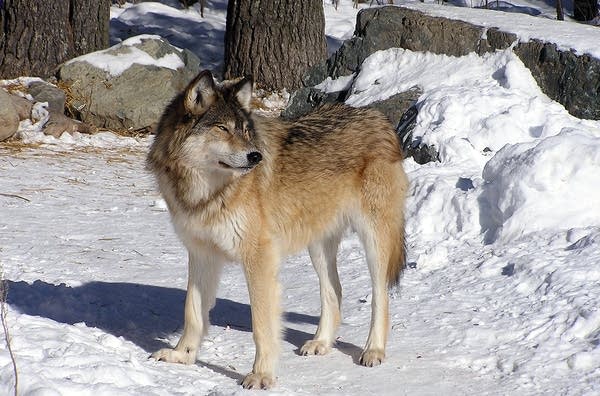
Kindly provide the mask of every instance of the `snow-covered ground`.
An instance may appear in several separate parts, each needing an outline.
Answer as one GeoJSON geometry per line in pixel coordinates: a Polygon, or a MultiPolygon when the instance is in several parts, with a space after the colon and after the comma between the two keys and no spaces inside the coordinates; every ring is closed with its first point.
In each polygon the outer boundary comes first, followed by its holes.
{"type": "MultiPolygon", "coordinates": [[[[441,162],[419,165],[410,159],[405,162],[411,185],[407,210],[408,266],[399,288],[391,291],[391,327],[386,362],[378,368],[363,368],[356,363],[367,335],[370,312],[369,278],[360,244],[352,233],[342,242],[338,258],[344,294],[343,321],[335,350],[325,357],[301,357],[295,352],[315,331],[319,313],[318,283],[306,252],[286,259],[281,268],[285,332],[276,388],[263,394],[310,395],[461,395],[465,394],[556,395],[600,395],[600,122],[576,119],[540,91],[527,69],[509,50],[480,56],[451,57],[392,49],[373,54],[355,79],[349,104],[362,105],[416,85],[423,88],[414,137],[439,148],[441,162]]],[[[38,124],[22,123],[22,142],[0,145],[0,263],[8,286],[7,323],[18,369],[21,395],[220,395],[247,394],[237,383],[251,367],[254,354],[247,291],[240,267],[227,266],[211,318],[213,324],[194,365],[182,366],[148,360],[150,352],[176,342],[181,332],[186,280],[186,254],[169,224],[169,216],[143,161],[151,138],[126,138],[107,133],[43,138],[38,124]]],[[[205,20],[198,17],[196,8],[186,12],[164,4],[146,3],[113,10],[113,17],[134,22],[150,8],[157,27],[178,37],[172,18],[186,18],[185,28],[191,34],[210,31],[194,24],[211,24],[212,33],[205,40],[222,40],[225,12],[224,1],[210,1],[205,20]]],[[[355,10],[343,0],[337,11],[326,1],[327,32],[333,45],[352,34],[355,10]]],[[[5,344],[0,347],[0,394],[11,394],[15,377],[5,344]]],[[[159,34],[146,18],[138,33],[159,34]]],[[[218,55],[222,43],[203,42],[218,55]]],[[[218,68],[219,56],[202,58],[218,68]]],[[[583,48],[594,44],[579,38],[574,44],[583,48]]],[[[128,37],[113,34],[113,43],[128,37]]]]}

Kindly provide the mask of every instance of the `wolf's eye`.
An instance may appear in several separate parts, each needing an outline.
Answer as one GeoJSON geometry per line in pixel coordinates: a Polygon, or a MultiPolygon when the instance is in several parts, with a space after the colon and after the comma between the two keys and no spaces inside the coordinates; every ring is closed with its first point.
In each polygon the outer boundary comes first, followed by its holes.
{"type": "Polygon", "coordinates": [[[228,128],[225,125],[219,124],[215,126],[220,129],[220,130],[225,132],[229,132],[228,128]]]}

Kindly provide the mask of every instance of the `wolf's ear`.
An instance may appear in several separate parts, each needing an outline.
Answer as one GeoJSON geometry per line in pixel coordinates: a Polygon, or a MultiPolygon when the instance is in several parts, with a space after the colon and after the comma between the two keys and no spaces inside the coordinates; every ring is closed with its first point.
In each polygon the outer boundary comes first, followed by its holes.
{"type": "Polygon", "coordinates": [[[196,115],[201,115],[216,101],[216,92],[215,83],[212,74],[209,70],[204,70],[190,83],[186,89],[184,96],[184,105],[187,111],[196,115]]]}
{"type": "Polygon", "coordinates": [[[235,97],[244,110],[250,113],[251,109],[251,103],[253,88],[253,78],[250,76],[246,76],[239,81],[233,88],[233,92],[235,97]]]}

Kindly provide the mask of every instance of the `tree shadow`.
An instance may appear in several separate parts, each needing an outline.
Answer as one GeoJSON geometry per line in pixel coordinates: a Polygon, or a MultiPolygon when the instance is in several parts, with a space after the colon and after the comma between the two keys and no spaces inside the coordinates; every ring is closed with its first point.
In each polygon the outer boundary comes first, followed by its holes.
{"type": "MultiPolygon", "coordinates": [[[[122,337],[150,353],[161,348],[171,347],[164,338],[181,330],[183,326],[183,312],[186,292],[182,289],[130,283],[92,282],[74,287],[63,284],[56,285],[38,280],[32,283],[7,280],[8,292],[7,301],[11,306],[24,314],[43,317],[65,324],[85,323],[89,327],[98,328],[117,337],[122,337]]],[[[250,305],[222,298],[218,298],[214,307],[210,313],[211,326],[226,327],[248,332],[252,330],[250,305]]],[[[286,328],[284,332],[284,340],[295,346],[297,351],[313,335],[302,331],[286,328]]],[[[284,321],[301,324],[318,325],[318,317],[294,312],[285,312],[283,316],[284,321]]],[[[204,362],[200,364],[220,374],[225,375],[235,380],[241,380],[241,375],[233,371],[204,362]]],[[[344,343],[338,343],[337,347],[357,361],[356,352],[357,347],[344,343]]]]}
{"type": "Polygon", "coordinates": [[[333,36],[327,35],[326,36],[327,50],[328,58],[332,56],[342,45],[344,41],[333,36]]]}
{"type": "Polygon", "coordinates": [[[117,17],[110,20],[110,27],[111,46],[131,37],[143,34],[158,35],[176,47],[188,49],[199,57],[203,67],[220,72],[223,60],[224,32],[221,26],[216,25],[208,18],[198,20],[185,17],[185,13],[176,14],[172,13],[163,13],[154,10],[146,4],[140,3],[127,8],[117,17]]]}
{"type": "MultiPolygon", "coordinates": [[[[181,329],[183,324],[183,310],[186,292],[182,289],[129,283],[91,282],[75,287],[63,284],[55,285],[38,280],[32,283],[7,280],[8,292],[7,302],[21,312],[29,315],[45,317],[66,324],[84,323],[88,326],[98,328],[118,337],[122,337],[132,342],[149,352],[168,346],[162,339],[181,329]]],[[[244,331],[252,331],[250,305],[219,297],[210,313],[211,326],[228,327],[244,331]]],[[[290,312],[284,314],[284,318],[293,322],[318,323],[318,317],[290,312]]]]}

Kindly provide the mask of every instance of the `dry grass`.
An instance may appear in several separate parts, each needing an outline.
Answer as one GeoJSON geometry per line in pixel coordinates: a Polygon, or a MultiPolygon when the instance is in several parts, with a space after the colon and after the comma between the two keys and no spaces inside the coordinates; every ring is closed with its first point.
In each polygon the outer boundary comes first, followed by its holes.
{"type": "Polygon", "coordinates": [[[28,87],[19,82],[11,82],[7,84],[2,86],[7,92],[11,94],[15,94],[21,96],[21,94],[28,94],[28,87]]]}
{"type": "Polygon", "coordinates": [[[67,157],[80,154],[103,156],[107,157],[107,162],[112,163],[120,162],[123,163],[132,163],[134,162],[124,156],[135,156],[145,152],[145,149],[138,147],[119,147],[107,149],[103,147],[85,146],[71,146],[67,148],[63,148],[38,142],[26,143],[16,138],[11,138],[10,140],[0,143],[0,156],[8,157],[9,156],[17,157],[20,155],[25,155],[31,157],[46,157],[50,156],[54,157],[61,156],[67,157]]]}
{"type": "Polygon", "coordinates": [[[79,104],[86,104],[86,98],[75,93],[71,88],[72,84],[62,81],[58,81],[56,86],[64,92],[66,97],[65,106],[65,112],[67,116],[74,119],[78,119],[80,113],[82,109],[79,104]]]}

